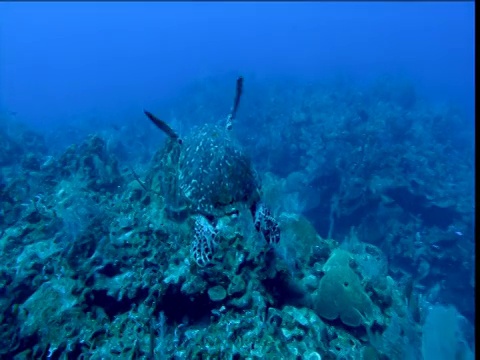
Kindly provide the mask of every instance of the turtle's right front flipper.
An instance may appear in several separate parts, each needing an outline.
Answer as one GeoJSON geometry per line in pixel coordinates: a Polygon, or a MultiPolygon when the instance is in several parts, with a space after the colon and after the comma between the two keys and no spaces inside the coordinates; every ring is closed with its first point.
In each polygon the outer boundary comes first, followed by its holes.
{"type": "Polygon", "coordinates": [[[271,245],[277,244],[280,240],[281,236],[281,232],[280,227],[278,222],[271,213],[268,207],[267,207],[262,203],[258,202],[253,204],[250,210],[254,216],[254,221],[255,229],[262,234],[267,243],[271,245]]]}
{"type": "Polygon", "coordinates": [[[227,119],[227,125],[226,127],[229,131],[232,127],[232,121],[236,116],[240,100],[243,90],[243,77],[241,76],[237,78],[236,85],[236,89],[234,101],[232,109],[227,119]]]}

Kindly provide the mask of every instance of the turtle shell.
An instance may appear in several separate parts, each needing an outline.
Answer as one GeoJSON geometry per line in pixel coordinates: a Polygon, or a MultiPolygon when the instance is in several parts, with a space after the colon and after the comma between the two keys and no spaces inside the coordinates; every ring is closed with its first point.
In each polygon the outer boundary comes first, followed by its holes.
{"type": "Polygon", "coordinates": [[[159,190],[165,197],[168,206],[172,209],[182,210],[187,209],[191,212],[219,217],[232,211],[239,202],[251,204],[259,199],[258,191],[259,185],[257,177],[250,160],[244,153],[239,145],[231,137],[228,131],[218,125],[204,125],[194,131],[180,143],[170,140],[154,160],[157,181],[152,184],[155,191],[159,190]]]}

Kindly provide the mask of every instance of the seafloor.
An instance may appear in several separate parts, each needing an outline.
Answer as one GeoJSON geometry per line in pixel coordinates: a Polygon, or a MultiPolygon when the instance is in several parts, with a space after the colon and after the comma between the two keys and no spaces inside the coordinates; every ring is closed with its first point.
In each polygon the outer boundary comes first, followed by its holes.
{"type": "Polygon", "coordinates": [[[473,122],[453,104],[438,104],[419,95],[412,83],[385,76],[369,86],[355,86],[345,79],[309,84],[287,80],[252,80],[247,79],[237,118],[228,134],[206,124],[223,126],[235,90],[231,79],[208,79],[195,84],[153,111],[172,126],[184,142],[174,143],[144,117],[140,108],[136,119],[64,120],[61,127],[41,129],[18,123],[10,114],[2,116],[0,135],[0,359],[473,359],[474,279],[474,157],[473,122]],[[259,224],[251,203],[263,204],[271,213],[259,224]],[[267,241],[272,232],[258,231],[262,224],[280,228],[280,241],[267,241]]]}

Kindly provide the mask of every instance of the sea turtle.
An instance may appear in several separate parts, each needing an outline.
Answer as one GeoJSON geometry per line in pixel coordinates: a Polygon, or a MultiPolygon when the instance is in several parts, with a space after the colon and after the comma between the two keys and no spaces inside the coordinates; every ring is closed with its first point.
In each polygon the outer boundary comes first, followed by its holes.
{"type": "Polygon", "coordinates": [[[259,180],[249,158],[243,152],[231,135],[231,131],[243,89],[243,78],[239,76],[237,80],[234,102],[224,126],[213,124],[206,124],[182,139],[167,123],[145,110],[146,116],[169,137],[164,148],[155,155],[153,168],[148,178],[150,188],[165,197],[168,213],[173,216],[195,215],[195,240],[191,251],[198,265],[204,266],[208,263],[215,246],[216,228],[216,221],[223,216],[235,214],[240,204],[249,206],[257,231],[261,232],[268,243],[277,243],[280,238],[280,230],[277,222],[272,216],[269,210],[261,201],[259,180]]]}

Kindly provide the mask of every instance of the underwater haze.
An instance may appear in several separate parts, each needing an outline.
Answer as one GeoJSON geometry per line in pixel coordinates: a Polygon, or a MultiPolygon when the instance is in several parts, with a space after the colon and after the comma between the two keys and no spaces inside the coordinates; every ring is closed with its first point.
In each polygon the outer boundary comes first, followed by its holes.
{"type": "Polygon", "coordinates": [[[474,2],[358,2],[280,2],[155,2],[87,3],[81,2],[21,3],[1,3],[1,59],[0,68],[1,110],[15,112],[22,121],[33,123],[65,122],[82,115],[117,118],[126,112],[132,115],[144,106],[151,106],[166,96],[174,94],[193,79],[230,72],[245,74],[292,76],[311,79],[345,73],[359,80],[371,80],[385,73],[399,73],[411,80],[426,95],[436,99],[456,101],[473,115],[474,87],[474,2]]]}
{"type": "Polygon", "coordinates": [[[0,359],[318,359],[465,360],[474,359],[475,219],[475,66],[474,2],[0,2],[0,359]]]}

